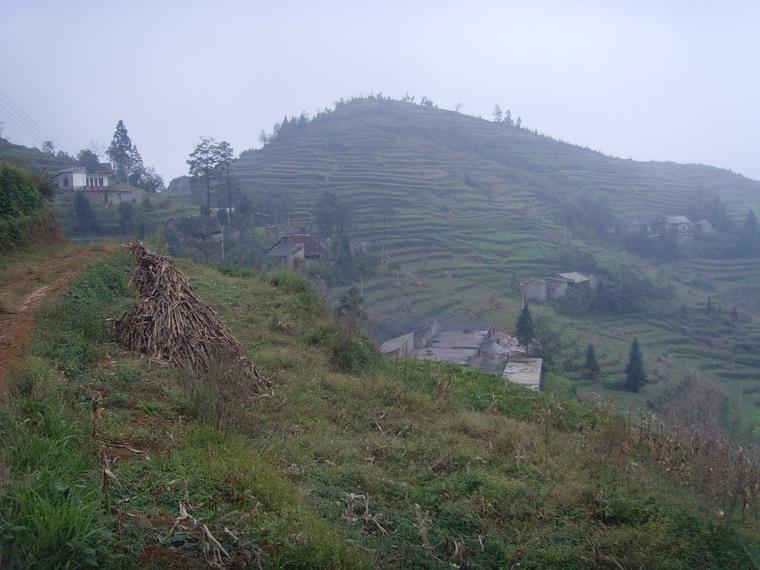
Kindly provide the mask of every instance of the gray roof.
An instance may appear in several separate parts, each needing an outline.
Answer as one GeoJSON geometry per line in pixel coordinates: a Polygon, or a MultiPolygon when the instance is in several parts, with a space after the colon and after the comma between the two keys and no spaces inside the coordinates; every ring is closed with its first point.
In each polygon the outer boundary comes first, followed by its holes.
{"type": "Polygon", "coordinates": [[[287,238],[283,238],[275,244],[269,251],[268,254],[273,256],[282,257],[287,257],[291,255],[304,247],[303,244],[298,244],[290,242],[287,238]]]}
{"type": "Polygon", "coordinates": [[[71,167],[57,171],[56,174],[61,174],[79,172],[84,172],[86,171],[85,167],[81,166],[73,166],[75,167],[71,167]]]}
{"type": "Polygon", "coordinates": [[[105,174],[107,175],[112,173],[112,167],[110,163],[99,163],[97,167],[89,171],[92,174],[105,174]]]}
{"type": "Polygon", "coordinates": [[[562,278],[573,283],[580,283],[588,281],[591,279],[590,275],[582,273],[575,271],[571,272],[561,273],[557,274],[562,278]]]}
{"type": "Polygon", "coordinates": [[[665,224],[690,224],[691,222],[689,218],[685,216],[679,215],[673,216],[665,216],[665,224]]]}

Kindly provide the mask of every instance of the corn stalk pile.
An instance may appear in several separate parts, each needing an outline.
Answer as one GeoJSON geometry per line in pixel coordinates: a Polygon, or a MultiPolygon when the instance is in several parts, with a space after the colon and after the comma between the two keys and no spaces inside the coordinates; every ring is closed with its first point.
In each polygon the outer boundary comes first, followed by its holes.
{"type": "Polygon", "coordinates": [[[213,309],[194,292],[188,280],[174,265],[169,257],[156,254],[148,250],[139,242],[132,242],[129,246],[137,261],[137,267],[131,281],[138,291],[138,301],[133,309],[116,322],[117,335],[123,344],[130,350],[167,361],[176,365],[188,367],[198,376],[207,376],[216,358],[222,353],[235,360],[244,379],[256,393],[263,392],[270,384],[250,360],[244,348],[233,336],[213,309]]]}

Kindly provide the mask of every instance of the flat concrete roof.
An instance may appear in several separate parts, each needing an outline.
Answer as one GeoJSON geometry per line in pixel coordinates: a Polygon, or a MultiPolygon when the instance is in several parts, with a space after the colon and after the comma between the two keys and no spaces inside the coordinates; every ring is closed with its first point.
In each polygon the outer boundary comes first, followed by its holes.
{"type": "Polygon", "coordinates": [[[411,357],[420,359],[446,362],[468,366],[477,353],[477,348],[433,348],[421,348],[413,350],[410,354],[411,357]]]}
{"type": "Polygon", "coordinates": [[[590,279],[590,275],[586,274],[575,271],[572,272],[560,273],[558,275],[563,278],[568,280],[574,283],[579,283],[591,280],[590,279]]]}
{"type": "Polygon", "coordinates": [[[444,330],[437,333],[432,339],[430,344],[430,348],[437,348],[441,349],[446,348],[452,349],[467,348],[476,349],[480,347],[488,333],[488,330],[444,330]]]}
{"type": "Polygon", "coordinates": [[[508,381],[514,383],[519,384],[534,390],[539,390],[542,367],[542,358],[522,358],[508,361],[503,373],[503,378],[508,381]]]}

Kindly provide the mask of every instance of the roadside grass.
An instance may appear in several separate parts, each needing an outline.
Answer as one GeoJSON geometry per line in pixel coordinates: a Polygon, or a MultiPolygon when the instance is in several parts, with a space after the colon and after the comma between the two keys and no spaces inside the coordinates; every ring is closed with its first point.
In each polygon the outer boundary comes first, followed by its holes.
{"type": "MultiPolygon", "coordinates": [[[[38,480],[52,480],[25,514],[11,510],[2,531],[20,533],[16,552],[4,541],[3,560],[15,552],[19,563],[65,559],[72,567],[97,561],[101,566],[189,567],[204,565],[203,541],[177,524],[181,504],[218,539],[237,564],[277,568],[452,567],[490,568],[518,564],[523,568],[633,566],[670,568],[753,568],[760,557],[760,523],[755,512],[743,522],[720,515],[710,497],[702,497],[658,469],[649,458],[624,453],[625,431],[611,411],[505,384],[500,378],[475,371],[423,362],[383,360],[357,375],[336,370],[329,357],[335,326],[308,283],[292,274],[226,275],[210,267],[179,261],[199,294],[212,304],[273,384],[273,394],[252,403],[233,431],[219,432],[194,415],[185,372],[124,352],[115,342],[107,319],[120,316],[133,300],[126,282],[131,261],[121,254],[93,267],[42,315],[31,358],[19,379],[19,395],[3,420],[3,463],[10,466],[8,496],[26,497],[38,480]],[[78,509],[60,521],[68,540],[47,541],[48,516],[61,501],[57,487],[76,489],[78,509]],[[50,471],[32,443],[48,432],[69,446],[63,466],[50,471]],[[66,420],[33,420],[42,408],[66,420]]],[[[64,452],[49,444],[49,454],[64,452]]]]}

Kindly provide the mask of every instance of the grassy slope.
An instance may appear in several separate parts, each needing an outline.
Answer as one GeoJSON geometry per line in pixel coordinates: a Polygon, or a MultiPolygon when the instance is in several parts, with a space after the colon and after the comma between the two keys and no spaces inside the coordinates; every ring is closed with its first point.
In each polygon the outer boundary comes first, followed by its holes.
{"type": "MultiPolygon", "coordinates": [[[[379,337],[396,335],[422,319],[437,315],[469,315],[493,321],[510,330],[521,301],[510,285],[513,272],[520,278],[575,268],[559,266],[555,253],[562,240],[562,228],[551,222],[558,202],[588,191],[609,195],[613,209],[620,215],[682,213],[697,195],[718,193],[736,214],[760,203],[760,184],[724,170],[698,165],[622,160],[464,115],[397,102],[361,102],[345,105],[307,125],[299,134],[271,142],[261,150],[245,152],[235,170],[254,196],[271,191],[286,192],[294,198],[295,210],[292,222],[309,226],[315,200],[323,189],[333,190],[357,209],[356,237],[382,242],[382,224],[372,210],[387,201],[400,210],[387,233],[386,250],[405,272],[398,283],[389,274],[365,282],[363,291],[379,337]],[[499,300],[503,308],[494,308],[493,299],[499,300]]],[[[759,366],[752,354],[760,350],[760,310],[751,298],[760,274],[760,260],[698,261],[654,266],[603,244],[594,244],[598,258],[614,263],[623,260],[653,274],[661,270],[680,297],[653,317],[589,318],[582,323],[559,318],[568,340],[582,346],[591,339],[597,341],[610,378],[619,378],[627,348],[634,335],[641,337],[652,376],[659,366],[661,384],[646,391],[643,398],[653,398],[692,372],[722,388],[749,424],[759,421],[760,390],[755,386],[759,366]],[[732,329],[698,316],[708,294],[730,307],[736,303],[749,319],[732,329]],[[694,275],[725,284],[713,292],[688,284],[694,275]],[[681,322],[673,316],[681,303],[690,306],[692,317],[681,322]]],[[[581,386],[581,390],[606,391],[602,386],[581,386]]]]}
{"type": "Polygon", "coordinates": [[[105,318],[117,316],[133,301],[127,286],[128,260],[122,255],[92,268],[43,315],[28,366],[19,380],[23,395],[3,409],[0,434],[4,464],[10,467],[0,518],[4,562],[11,553],[42,565],[97,561],[108,566],[185,567],[201,563],[196,539],[171,530],[180,500],[187,495],[193,513],[215,533],[239,562],[275,567],[450,567],[451,563],[473,567],[496,567],[518,562],[525,568],[639,567],[678,568],[750,568],[760,555],[756,512],[740,527],[716,516],[716,505],[681,488],[646,458],[623,453],[620,427],[607,413],[513,387],[490,375],[411,362],[384,362],[366,377],[337,373],[329,368],[327,349],[333,328],[311,288],[296,278],[267,276],[229,277],[205,266],[181,264],[199,292],[215,306],[266,375],[274,380],[274,395],[252,405],[237,421],[235,433],[225,435],[211,429],[195,415],[181,372],[123,353],[114,342],[105,318]],[[98,458],[103,459],[102,442],[125,444],[150,454],[149,460],[122,448],[104,448],[116,480],[100,483],[98,458]],[[363,517],[364,507],[347,508],[350,493],[368,496],[371,519],[363,517]],[[99,397],[104,407],[92,438],[91,398],[99,397]],[[241,540],[237,542],[223,532],[225,526],[241,540]]]}

